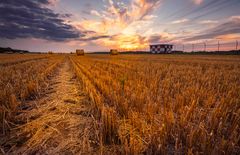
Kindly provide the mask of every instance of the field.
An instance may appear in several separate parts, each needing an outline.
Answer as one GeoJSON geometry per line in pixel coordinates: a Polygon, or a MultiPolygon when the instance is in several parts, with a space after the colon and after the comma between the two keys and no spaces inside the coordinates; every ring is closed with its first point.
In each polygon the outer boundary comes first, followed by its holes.
{"type": "Polygon", "coordinates": [[[37,153],[44,154],[239,154],[240,150],[240,56],[200,55],[115,55],[117,56],[88,54],[84,56],[52,54],[54,55],[0,55],[0,114],[1,124],[0,152],[11,154],[33,154],[37,153]]]}

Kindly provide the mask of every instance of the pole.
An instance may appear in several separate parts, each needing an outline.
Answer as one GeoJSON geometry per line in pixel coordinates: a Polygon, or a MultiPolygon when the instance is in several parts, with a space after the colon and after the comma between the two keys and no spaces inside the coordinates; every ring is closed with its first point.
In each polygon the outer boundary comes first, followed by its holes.
{"type": "Polygon", "coordinates": [[[185,49],[184,43],[183,46],[183,53],[185,49]]]}
{"type": "Polygon", "coordinates": [[[238,40],[236,40],[236,50],[238,50],[238,40]]]}
{"type": "Polygon", "coordinates": [[[218,53],[220,50],[220,42],[218,40],[218,53]]]}
{"type": "Polygon", "coordinates": [[[206,52],[206,42],[204,42],[204,52],[206,52]]]}
{"type": "Polygon", "coordinates": [[[192,44],[192,52],[194,52],[194,44],[192,44]]]}

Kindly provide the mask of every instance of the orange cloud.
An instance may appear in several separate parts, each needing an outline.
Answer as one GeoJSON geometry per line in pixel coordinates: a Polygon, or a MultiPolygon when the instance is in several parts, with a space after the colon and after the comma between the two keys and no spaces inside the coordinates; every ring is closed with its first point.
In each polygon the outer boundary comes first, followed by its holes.
{"type": "Polygon", "coordinates": [[[165,33],[157,34],[156,34],[152,36],[143,36],[136,34],[130,34],[132,35],[125,34],[121,34],[115,35],[109,38],[104,38],[100,40],[97,41],[97,44],[102,45],[106,47],[108,47],[125,50],[142,50],[148,48],[150,43],[168,42],[172,40],[175,36],[172,34],[171,34],[164,32],[165,33]]]}
{"type": "MultiPolygon", "coordinates": [[[[122,2],[117,2],[112,0],[108,0],[108,4],[105,10],[100,11],[92,10],[90,12],[91,14],[96,16],[100,20],[83,20],[79,22],[71,22],[74,26],[81,30],[90,31],[94,31],[94,33],[86,34],[89,35],[106,36],[110,36],[110,38],[103,38],[93,41],[97,44],[106,46],[114,48],[129,49],[144,48],[148,46],[148,42],[146,37],[141,37],[138,33],[144,29],[148,29],[147,27],[152,23],[148,21],[153,20],[156,16],[150,14],[155,9],[160,6],[160,0],[133,0],[131,4],[127,6],[122,2]]],[[[143,33],[140,34],[143,35],[143,33]]],[[[95,36],[90,36],[93,37],[95,36]]]]}
{"type": "Polygon", "coordinates": [[[120,33],[132,23],[136,21],[147,20],[151,20],[157,16],[149,15],[155,8],[157,8],[160,4],[160,0],[133,0],[133,2],[128,6],[127,6],[122,2],[116,2],[112,0],[108,0],[108,5],[106,9],[106,10],[99,12],[95,10],[91,10],[91,14],[96,16],[101,19],[97,21],[96,20],[92,21],[82,21],[82,26],[86,29],[98,31],[102,33],[105,33],[109,35],[113,35],[119,33],[120,31],[120,33]]]}
{"type": "Polygon", "coordinates": [[[232,40],[230,41],[235,40],[236,40],[240,39],[240,34],[228,34],[224,35],[221,35],[215,38],[217,39],[224,40],[222,41],[227,41],[232,40]]]}
{"type": "Polygon", "coordinates": [[[148,41],[146,37],[143,37],[139,35],[130,35],[118,34],[120,35],[116,35],[110,38],[102,39],[98,41],[98,44],[100,44],[108,47],[120,49],[125,50],[130,50],[143,49],[147,47],[148,47],[148,41]]]}

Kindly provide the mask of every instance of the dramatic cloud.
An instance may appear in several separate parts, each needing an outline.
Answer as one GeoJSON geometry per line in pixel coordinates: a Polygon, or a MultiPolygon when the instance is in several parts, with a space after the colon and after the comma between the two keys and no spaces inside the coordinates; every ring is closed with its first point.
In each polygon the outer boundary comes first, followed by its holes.
{"type": "Polygon", "coordinates": [[[140,18],[140,20],[144,18],[144,17],[148,15],[157,8],[159,7],[161,1],[159,0],[135,0],[132,5],[132,9],[130,10],[133,11],[129,14],[133,14],[131,15],[139,20],[140,18]]]}
{"type": "Polygon", "coordinates": [[[102,46],[103,45],[118,48],[130,49],[131,48],[138,48],[136,47],[142,48],[148,46],[148,41],[147,37],[144,37],[142,31],[145,31],[152,22],[151,21],[158,16],[152,14],[153,11],[160,6],[160,0],[133,0],[128,4],[118,1],[108,0],[104,0],[106,6],[104,10],[90,10],[88,14],[94,15],[101,20],[84,20],[80,22],[76,23],[72,23],[75,27],[79,27],[82,30],[90,31],[94,31],[97,37],[93,36],[89,38],[87,37],[83,37],[84,39],[89,40],[97,40],[96,43],[102,46]]]}
{"type": "Polygon", "coordinates": [[[100,18],[102,20],[98,21],[94,20],[82,21],[82,24],[85,29],[93,30],[97,30],[101,33],[105,33],[113,35],[118,33],[122,30],[126,28],[134,22],[136,22],[144,20],[151,20],[156,17],[156,16],[149,14],[153,11],[160,5],[160,0],[134,0],[129,4],[128,5],[122,2],[115,1],[111,0],[105,0],[106,4],[106,6],[105,10],[98,11],[94,10],[90,10],[89,14],[94,15],[100,18]]]}
{"type": "Polygon", "coordinates": [[[240,32],[240,17],[238,16],[232,16],[228,21],[224,23],[209,29],[200,33],[199,34],[188,38],[184,40],[187,41],[192,41],[206,39],[210,39],[217,38],[219,36],[223,37],[224,35],[235,34],[239,34],[240,32]]]}
{"type": "Polygon", "coordinates": [[[153,35],[151,36],[146,36],[135,34],[120,34],[114,35],[110,37],[103,38],[97,41],[97,44],[99,44],[103,45],[107,47],[111,47],[126,50],[143,50],[149,47],[149,44],[160,43],[167,43],[172,41],[175,36],[166,32],[161,32],[163,33],[153,35]]]}
{"type": "Polygon", "coordinates": [[[82,48],[99,50],[112,48],[129,50],[134,49],[147,49],[149,44],[162,43],[167,43],[186,44],[194,42],[225,40],[237,40],[240,35],[240,17],[238,14],[238,9],[239,0],[186,0],[178,1],[156,0],[81,0],[77,1],[57,0],[0,0],[0,46],[9,46],[8,42],[12,44],[15,48],[19,47],[23,47],[23,41],[27,42],[25,46],[28,44],[35,49],[46,49],[46,47],[52,47],[58,50],[66,46],[65,50],[69,47],[73,50],[76,48],[82,48]],[[37,40],[42,47],[34,44],[29,44],[33,40],[37,40]]]}
{"type": "Polygon", "coordinates": [[[63,17],[69,17],[69,14],[65,14],[63,15],[54,13],[54,12],[46,6],[57,2],[54,0],[26,0],[22,1],[14,0],[4,0],[0,2],[0,15],[1,13],[0,20],[0,37],[3,38],[13,39],[18,38],[37,38],[49,40],[59,41],[63,41],[69,39],[78,38],[85,35],[78,31],[72,26],[65,23],[63,17]]]}

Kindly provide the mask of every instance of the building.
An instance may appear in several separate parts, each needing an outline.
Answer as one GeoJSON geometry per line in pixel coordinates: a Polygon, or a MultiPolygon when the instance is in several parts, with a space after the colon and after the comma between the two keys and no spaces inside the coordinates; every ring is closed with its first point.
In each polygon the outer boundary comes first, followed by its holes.
{"type": "Polygon", "coordinates": [[[172,53],[173,47],[173,45],[169,44],[158,44],[154,45],[150,45],[150,52],[154,54],[159,54],[164,53],[162,54],[167,53],[172,53]]]}

